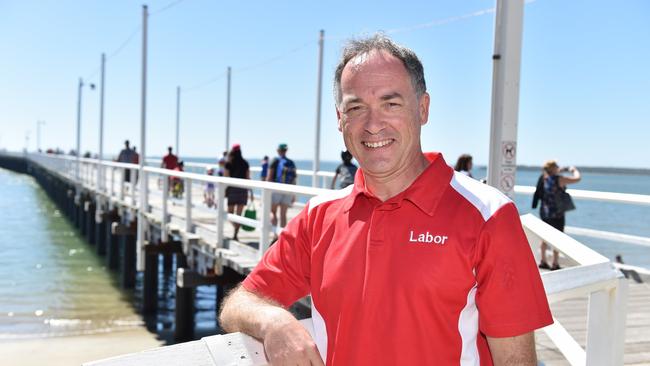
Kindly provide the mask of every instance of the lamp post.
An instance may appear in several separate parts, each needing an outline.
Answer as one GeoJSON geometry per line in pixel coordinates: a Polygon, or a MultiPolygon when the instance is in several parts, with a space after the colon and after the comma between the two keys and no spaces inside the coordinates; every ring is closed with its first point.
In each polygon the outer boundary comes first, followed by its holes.
{"type": "Polygon", "coordinates": [[[180,98],[181,90],[180,86],[177,86],[176,111],[176,136],[175,145],[176,155],[180,157],[179,146],[179,136],[180,114],[180,98]]]}
{"type": "Polygon", "coordinates": [[[75,173],[76,191],[76,195],[79,196],[81,187],[80,182],[80,159],[81,153],[80,149],[81,131],[81,110],[82,94],[83,82],[82,78],[79,78],[78,89],[77,114],[76,142],[76,164],[75,173]]]}
{"type": "Polygon", "coordinates": [[[45,124],[45,121],[39,120],[37,122],[37,152],[41,152],[41,142],[40,135],[41,137],[40,131],[40,127],[45,124]]]}

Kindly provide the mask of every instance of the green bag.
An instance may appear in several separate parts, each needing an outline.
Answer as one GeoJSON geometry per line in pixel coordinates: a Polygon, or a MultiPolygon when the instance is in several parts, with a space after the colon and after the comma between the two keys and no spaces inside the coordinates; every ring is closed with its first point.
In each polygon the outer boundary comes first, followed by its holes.
{"type": "MultiPolygon", "coordinates": [[[[247,206],[244,212],[244,217],[252,219],[256,219],[256,210],[252,200],[251,201],[247,206]]],[[[242,229],[246,231],[253,231],[255,228],[251,226],[242,225],[242,229]]]]}

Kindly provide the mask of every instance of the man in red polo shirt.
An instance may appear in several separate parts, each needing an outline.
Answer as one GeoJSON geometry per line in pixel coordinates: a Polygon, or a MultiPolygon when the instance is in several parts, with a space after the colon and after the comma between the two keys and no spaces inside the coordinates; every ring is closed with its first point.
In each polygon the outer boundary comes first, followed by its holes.
{"type": "Polygon", "coordinates": [[[241,331],[261,340],[271,365],[330,365],[536,365],[533,330],[553,323],[544,290],[514,204],[497,190],[453,171],[439,153],[422,153],[420,142],[420,128],[428,119],[429,101],[421,63],[413,52],[378,34],[371,38],[351,42],[345,50],[335,76],[335,94],[339,127],[347,148],[360,164],[354,186],[312,199],[301,213],[291,221],[243,284],[226,298],[220,319],[222,327],[229,331],[241,331]],[[312,296],[313,338],[285,308],[308,293],[312,296]]]}

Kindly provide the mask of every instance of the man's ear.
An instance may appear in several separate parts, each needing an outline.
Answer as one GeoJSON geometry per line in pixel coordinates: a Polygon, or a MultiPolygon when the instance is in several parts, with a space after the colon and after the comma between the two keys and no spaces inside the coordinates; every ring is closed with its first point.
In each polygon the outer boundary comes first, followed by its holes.
{"type": "Polygon", "coordinates": [[[429,94],[425,92],[420,98],[418,107],[418,111],[420,115],[420,124],[423,125],[427,123],[429,114],[430,98],[429,94]]]}
{"type": "Polygon", "coordinates": [[[337,106],[336,108],[336,112],[338,124],[338,129],[341,133],[342,131],[342,117],[340,112],[337,106]]]}

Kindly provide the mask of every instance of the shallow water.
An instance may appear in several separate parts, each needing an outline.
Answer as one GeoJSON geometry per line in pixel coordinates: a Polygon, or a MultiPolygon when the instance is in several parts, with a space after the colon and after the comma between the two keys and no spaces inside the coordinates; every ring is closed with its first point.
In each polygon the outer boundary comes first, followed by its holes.
{"type": "Polygon", "coordinates": [[[130,296],[115,285],[115,276],[106,269],[103,262],[81,238],[31,177],[0,169],[0,254],[0,338],[25,338],[101,332],[134,327],[142,324],[141,319],[134,310],[130,296]]]}

